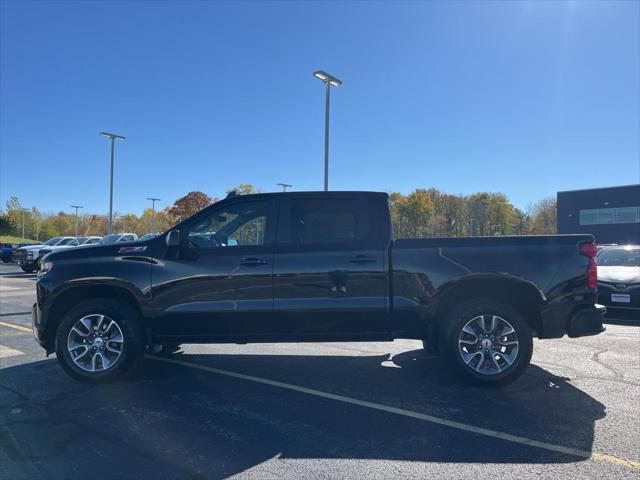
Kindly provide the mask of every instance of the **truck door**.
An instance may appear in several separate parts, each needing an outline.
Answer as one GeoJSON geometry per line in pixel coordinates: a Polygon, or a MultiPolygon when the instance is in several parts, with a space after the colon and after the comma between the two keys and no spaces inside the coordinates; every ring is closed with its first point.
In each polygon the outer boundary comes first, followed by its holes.
{"type": "Polygon", "coordinates": [[[314,336],[318,337],[335,335],[343,338],[349,334],[383,334],[389,331],[387,310],[386,245],[387,239],[380,235],[367,198],[356,194],[315,195],[302,193],[288,195],[281,200],[279,222],[274,259],[274,304],[275,328],[294,336],[314,336]]]}
{"type": "Polygon", "coordinates": [[[181,234],[182,242],[175,257],[162,259],[152,270],[153,297],[158,316],[155,321],[154,330],[158,336],[171,337],[176,336],[184,338],[193,337],[195,341],[212,340],[269,332],[273,297],[272,288],[273,246],[275,231],[275,215],[277,200],[267,196],[261,198],[250,197],[245,199],[241,197],[225,202],[217,208],[213,207],[182,228],[181,234]]]}

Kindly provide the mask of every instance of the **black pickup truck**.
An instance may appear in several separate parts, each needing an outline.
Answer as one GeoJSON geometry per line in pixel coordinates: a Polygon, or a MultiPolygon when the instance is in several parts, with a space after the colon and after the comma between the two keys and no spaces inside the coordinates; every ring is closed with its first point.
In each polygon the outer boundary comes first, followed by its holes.
{"type": "Polygon", "coordinates": [[[403,239],[393,240],[387,194],[370,192],[289,192],[236,196],[213,204],[156,238],[143,242],[72,249],[47,255],[37,285],[37,301],[33,309],[33,329],[38,342],[50,353],[55,352],[65,371],[76,379],[92,382],[111,380],[125,372],[146,351],[175,351],[181,343],[217,343],[337,341],[389,341],[399,338],[424,340],[425,346],[446,355],[447,361],[463,378],[485,385],[505,384],[521,375],[530,362],[533,338],[576,337],[601,333],[605,308],[597,304],[597,273],[594,238],[589,235],[403,239]]]}

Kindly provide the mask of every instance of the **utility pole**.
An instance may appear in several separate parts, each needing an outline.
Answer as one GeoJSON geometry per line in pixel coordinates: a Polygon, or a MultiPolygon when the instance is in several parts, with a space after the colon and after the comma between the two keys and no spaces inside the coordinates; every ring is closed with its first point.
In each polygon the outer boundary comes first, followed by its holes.
{"type": "Polygon", "coordinates": [[[292,185],[284,183],[277,183],[277,187],[278,186],[282,187],[284,193],[285,191],[286,193],[287,188],[291,188],[292,186],[292,185]]]}

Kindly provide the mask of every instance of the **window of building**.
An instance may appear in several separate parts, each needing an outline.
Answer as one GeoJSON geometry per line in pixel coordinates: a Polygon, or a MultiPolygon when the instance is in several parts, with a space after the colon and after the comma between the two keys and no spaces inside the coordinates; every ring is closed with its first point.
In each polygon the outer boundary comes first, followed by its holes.
{"type": "Polygon", "coordinates": [[[633,223],[640,223],[640,206],[635,206],[631,207],[624,207],[614,208],[596,209],[580,210],[580,225],[612,224],[633,223]]]}

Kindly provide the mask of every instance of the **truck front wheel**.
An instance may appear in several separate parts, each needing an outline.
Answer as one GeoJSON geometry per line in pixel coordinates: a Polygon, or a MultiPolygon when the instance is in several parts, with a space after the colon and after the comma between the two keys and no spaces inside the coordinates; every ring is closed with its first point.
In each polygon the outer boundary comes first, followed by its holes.
{"type": "Polygon", "coordinates": [[[29,264],[24,264],[26,265],[21,265],[21,269],[26,273],[32,273],[37,268],[33,265],[29,264]]]}
{"type": "Polygon", "coordinates": [[[108,298],[100,298],[82,302],[69,310],[63,318],[56,331],[56,355],[64,371],[75,379],[83,382],[98,383],[112,381],[127,372],[141,356],[143,349],[143,343],[139,316],[128,304],[108,298]]]}
{"type": "Polygon", "coordinates": [[[531,329],[522,315],[509,305],[487,298],[481,298],[468,301],[453,309],[444,319],[441,350],[445,353],[448,362],[462,378],[472,383],[485,386],[500,386],[512,382],[522,374],[529,365],[533,348],[531,329]]]}

